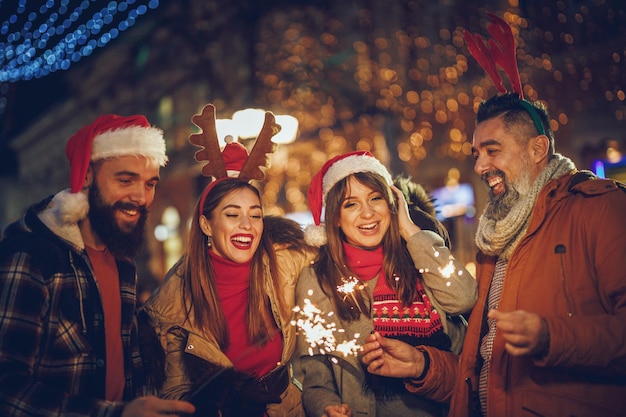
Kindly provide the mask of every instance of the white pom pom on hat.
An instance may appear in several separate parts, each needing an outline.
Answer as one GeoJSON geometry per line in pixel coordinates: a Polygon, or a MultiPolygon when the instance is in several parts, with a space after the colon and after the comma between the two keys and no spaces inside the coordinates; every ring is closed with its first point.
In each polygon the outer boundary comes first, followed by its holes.
{"type": "Polygon", "coordinates": [[[151,126],[147,119],[143,115],[121,116],[113,114],[106,114],[98,117],[90,124],[80,129],[68,140],[65,151],[70,164],[70,195],[59,196],[59,209],[64,222],[75,222],[85,217],[89,209],[86,191],[82,190],[90,162],[108,158],[126,156],[143,156],[154,160],[162,167],[167,163],[166,148],[162,130],[151,126]]]}
{"type": "Polygon", "coordinates": [[[339,181],[352,174],[362,172],[372,172],[377,174],[384,178],[388,185],[392,185],[393,180],[391,175],[385,166],[368,151],[355,151],[339,155],[327,161],[313,178],[308,191],[308,202],[313,218],[314,224],[307,225],[304,231],[306,242],[311,245],[320,247],[327,242],[325,226],[321,223],[321,216],[326,200],[326,196],[329,190],[339,181]]]}

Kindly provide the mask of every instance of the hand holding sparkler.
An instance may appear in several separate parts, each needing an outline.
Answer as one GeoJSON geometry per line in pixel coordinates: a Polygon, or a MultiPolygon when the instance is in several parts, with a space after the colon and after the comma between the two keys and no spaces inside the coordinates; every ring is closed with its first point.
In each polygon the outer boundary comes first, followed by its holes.
{"type": "Polygon", "coordinates": [[[362,348],[363,355],[361,360],[367,367],[368,372],[372,374],[389,377],[402,378],[419,378],[422,374],[426,363],[424,353],[412,346],[406,343],[396,339],[384,338],[377,331],[367,337],[366,342],[362,348]]]}

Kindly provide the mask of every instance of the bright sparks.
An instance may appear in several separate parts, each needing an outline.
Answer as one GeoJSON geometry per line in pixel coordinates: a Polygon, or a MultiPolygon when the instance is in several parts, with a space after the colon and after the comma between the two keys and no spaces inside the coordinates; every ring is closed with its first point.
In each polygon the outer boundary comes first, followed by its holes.
{"type": "Polygon", "coordinates": [[[438,267],[439,272],[444,278],[448,279],[456,272],[456,268],[454,264],[454,260],[450,259],[448,263],[443,267],[438,267]]]}
{"type": "MultiPolygon", "coordinates": [[[[300,316],[296,320],[291,322],[305,335],[305,339],[309,346],[309,355],[315,355],[314,349],[318,349],[320,354],[325,354],[334,351],[336,342],[334,334],[337,330],[335,323],[327,323],[320,309],[314,306],[309,299],[304,299],[304,307],[296,306],[293,310],[300,316]]],[[[327,317],[333,316],[331,312],[327,317]]]]}
{"type": "MultiPolygon", "coordinates": [[[[347,340],[337,344],[336,333],[345,333],[345,329],[337,328],[336,323],[325,320],[334,316],[334,311],[324,315],[322,311],[311,302],[310,299],[306,298],[303,306],[296,306],[293,310],[298,317],[290,322],[297,327],[298,332],[302,334],[309,345],[308,354],[312,356],[318,353],[323,355],[334,352],[339,352],[345,357],[352,354],[355,356],[361,347],[356,343],[360,334],[356,334],[352,340],[347,340]]],[[[358,280],[346,282],[345,293],[350,295],[358,284],[358,280]]]]}
{"type": "Polygon", "coordinates": [[[335,351],[342,353],[345,358],[349,355],[357,355],[361,348],[362,347],[355,342],[359,338],[359,334],[355,334],[355,338],[351,340],[342,342],[336,347],[335,351]]]}
{"type": "Polygon", "coordinates": [[[356,300],[354,294],[355,290],[361,290],[364,288],[364,284],[360,283],[360,281],[355,277],[351,276],[347,278],[342,277],[342,285],[337,286],[337,292],[344,294],[343,301],[349,296],[351,296],[356,304],[356,300]]]}

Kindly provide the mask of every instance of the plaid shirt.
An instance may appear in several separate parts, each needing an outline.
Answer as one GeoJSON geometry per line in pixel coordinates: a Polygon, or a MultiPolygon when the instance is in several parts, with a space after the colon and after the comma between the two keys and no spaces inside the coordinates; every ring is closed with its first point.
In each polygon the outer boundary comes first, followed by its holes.
{"type": "MultiPolygon", "coordinates": [[[[120,416],[125,403],[105,401],[105,345],[103,308],[91,265],[84,251],[49,230],[36,215],[37,207],[32,207],[20,222],[9,226],[0,245],[0,416],[120,416]]],[[[138,397],[142,376],[135,314],[136,300],[136,271],[131,263],[118,261],[118,266],[122,304],[122,338],[124,351],[125,373],[124,401],[138,397]]],[[[41,208],[47,204],[48,200],[38,204],[41,208]]]]}

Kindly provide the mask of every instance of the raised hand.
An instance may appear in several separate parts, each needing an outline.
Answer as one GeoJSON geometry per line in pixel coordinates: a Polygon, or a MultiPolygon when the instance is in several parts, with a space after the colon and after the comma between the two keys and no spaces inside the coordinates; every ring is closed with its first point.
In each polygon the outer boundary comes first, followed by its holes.
{"type": "Polygon", "coordinates": [[[403,238],[407,240],[413,235],[421,230],[412,220],[410,216],[409,211],[408,204],[404,195],[400,189],[393,185],[392,184],[391,188],[394,193],[396,197],[398,209],[398,216],[400,232],[403,238]]]}

